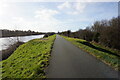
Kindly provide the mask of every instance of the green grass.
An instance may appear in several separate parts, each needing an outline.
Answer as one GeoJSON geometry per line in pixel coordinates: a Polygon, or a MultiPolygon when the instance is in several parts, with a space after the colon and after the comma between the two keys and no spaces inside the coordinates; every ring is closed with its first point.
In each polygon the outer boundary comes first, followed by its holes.
{"type": "Polygon", "coordinates": [[[120,65],[119,59],[120,61],[120,56],[117,54],[120,54],[115,52],[119,52],[118,51],[106,48],[101,45],[97,44],[91,42],[91,43],[86,41],[86,40],[79,39],[73,38],[62,36],[64,38],[72,43],[83,50],[91,54],[101,60],[105,63],[109,65],[116,70],[118,70],[120,67],[117,66],[120,65]]]}
{"type": "Polygon", "coordinates": [[[18,47],[11,56],[7,59],[1,62],[2,64],[2,78],[34,78],[32,79],[37,78],[45,78],[45,74],[44,71],[46,67],[47,67],[49,63],[48,62],[50,55],[51,49],[55,39],[56,35],[52,35],[54,36],[49,36],[48,38],[36,39],[30,41],[18,47]]]}
{"type": "Polygon", "coordinates": [[[103,45],[99,43],[93,42],[90,43],[93,45],[99,47],[108,51],[109,51],[115,55],[120,57],[120,50],[115,49],[107,47],[106,47],[103,45]]]}

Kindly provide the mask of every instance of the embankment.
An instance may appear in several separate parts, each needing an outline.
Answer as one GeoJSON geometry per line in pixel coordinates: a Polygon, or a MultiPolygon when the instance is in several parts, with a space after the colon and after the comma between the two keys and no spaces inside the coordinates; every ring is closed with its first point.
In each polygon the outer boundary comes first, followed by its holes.
{"type": "Polygon", "coordinates": [[[53,35],[46,38],[36,39],[35,39],[28,42],[24,44],[19,46],[9,58],[1,62],[2,64],[2,78],[12,78],[10,79],[18,78],[22,78],[20,79],[27,78],[36,80],[35,79],[35,78],[40,79],[38,78],[42,79],[40,78],[45,78],[45,74],[44,71],[45,69],[48,65],[48,61],[50,56],[50,52],[55,39],[56,35],[53,35]]]}

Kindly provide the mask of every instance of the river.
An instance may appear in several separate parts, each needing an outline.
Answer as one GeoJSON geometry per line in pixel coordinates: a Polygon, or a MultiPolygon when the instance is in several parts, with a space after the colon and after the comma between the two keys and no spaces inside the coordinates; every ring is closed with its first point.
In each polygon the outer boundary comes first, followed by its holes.
{"type": "Polygon", "coordinates": [[[9,45],[13,44],[18,41],[18,40],[22,42],[26,42],[33,39],[39,38],[43,38],[44,35],[33,35],[29,36],[25,36],[13,37],[8,37],[0,38],[0,51],[8,48],[9,46],[9,45]]]}

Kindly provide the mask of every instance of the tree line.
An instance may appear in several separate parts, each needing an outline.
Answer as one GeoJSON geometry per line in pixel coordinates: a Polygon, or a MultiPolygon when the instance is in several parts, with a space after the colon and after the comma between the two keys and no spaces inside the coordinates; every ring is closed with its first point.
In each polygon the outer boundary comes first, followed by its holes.
{"type": "Polygon", "coordinates": [[[79,29],[78,31],[72,32],[70,30],[62,32],[58,32],[58,34],[60,34],[70,37],[72,37],[86,40],[90,42],[93,41],[97,43],[99,43],[111,48],[118,49],[120,50],[120,41],[119,43],[120,39],[120,26],[119,28],[120,21],[120,17],[116,17],[118,18],[113,18],[109,20],[107,20],[95,21],[93,25],[88,27],[85,28],[87,29],[79,29]]]}
{"type": "Polygon", "coordinates": [[[30,30],[26,31],[20,30],[13,30],[1,29],[0,32],[0,34],[2,34],[0,37],[9,37],[22,36],[35,35],[43,34],[45,33],[32,31],[30,30]]]}

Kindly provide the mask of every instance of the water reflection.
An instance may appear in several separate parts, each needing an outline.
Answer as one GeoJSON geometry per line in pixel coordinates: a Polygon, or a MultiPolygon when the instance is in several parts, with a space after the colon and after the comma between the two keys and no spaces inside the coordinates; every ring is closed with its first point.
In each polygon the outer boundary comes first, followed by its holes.
{"type": "Polygon", "coordinates": [[[12,44],[13,44],[18,41],[19,38],[19,41],[26,42],[33,39],[37,38],[41,38],[45,35],[33,35],[31,36],[26,36],[14,37],[10,37],[0,38],[0,50],[8,49],[7,48],[8,46],[12,44]]]}

